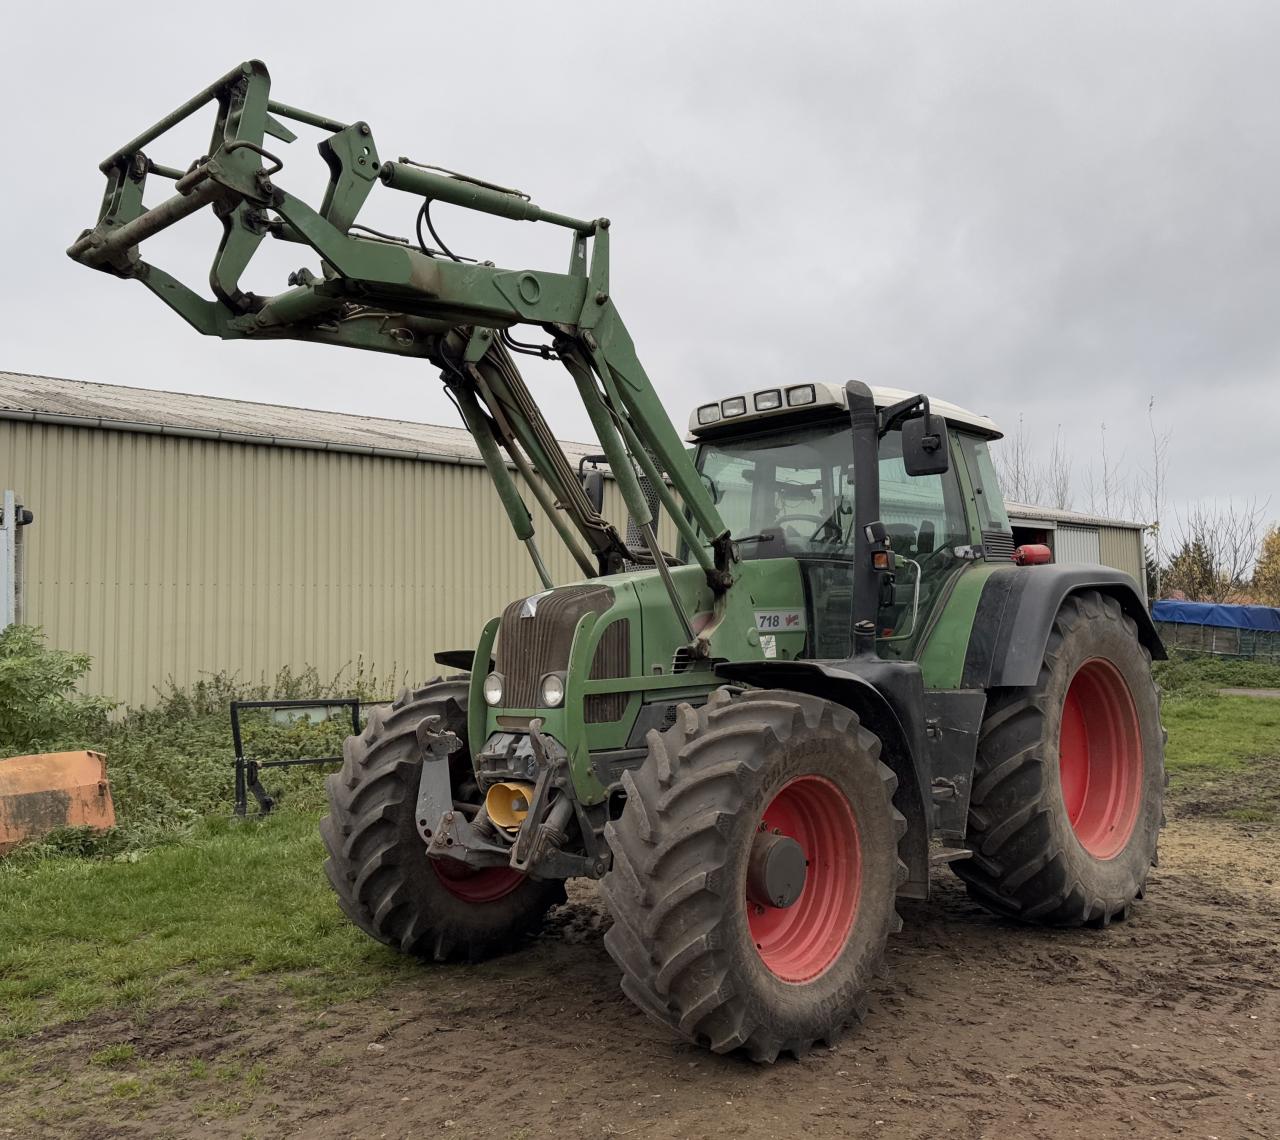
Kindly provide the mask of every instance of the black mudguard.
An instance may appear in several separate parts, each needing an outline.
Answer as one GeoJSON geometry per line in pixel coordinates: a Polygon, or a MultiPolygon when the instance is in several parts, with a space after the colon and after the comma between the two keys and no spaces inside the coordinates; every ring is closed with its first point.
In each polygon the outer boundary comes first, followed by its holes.
{"type": "Polygon", "coordinates": [[[976,613],[965,660],[962,687],[968,689],[1030,686],[1036,684],[1053,622],[1065,598],[1082,590],[1095,590],[1114,597],[1137,626],[1139,639],[1154,659],[1163,660],[1168,656],[1132,578],[1122,571],[1106,566],[1045,564],[1010,568],[993,573],[987,580],[976,613]]]}
{"type": "Polygon", "coordinates": [[[811,694],[838,703],[856,712],[864,726],[881,738],[881,758],[899,777],[894,803],[907,819],[908,827],[899,850],[908,870],[907,880],[899,887],[899,895],[919,899],[928,898],[929,848],[932,820],[924,730],[924,694],[920,667],[913,662],[888,662],[868,657],[836,662],[771,660],[721,663],[715,669],[716,675],[730,681],[811,694]]]}

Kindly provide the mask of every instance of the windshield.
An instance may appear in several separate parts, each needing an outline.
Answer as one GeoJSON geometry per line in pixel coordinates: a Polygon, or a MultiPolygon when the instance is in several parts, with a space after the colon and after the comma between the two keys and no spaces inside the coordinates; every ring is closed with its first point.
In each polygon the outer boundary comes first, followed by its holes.
{"type": "MultiPolygon", "coordinates": [[[[849,425],[843,420],[703,443],[698,452],[697,466],[744,559],[795,556],[847,559],[853,557],[853,475],[849,425]]],[[[881,440],[879,449],[880,513],[895,551],[903,557],[920,558],[970,540],[955,475],[908,477],[901,456],[901,432],[893,430],[881,440]]]]}
{"type": "Polygon", "coordinates": [[[817,425],[707,443],[698,450],[698,468],[744,558],[765,558],[807,553],[838,557],[851,555],[853,515],[852,473],[848,423],[844,421],[817,425]]]}

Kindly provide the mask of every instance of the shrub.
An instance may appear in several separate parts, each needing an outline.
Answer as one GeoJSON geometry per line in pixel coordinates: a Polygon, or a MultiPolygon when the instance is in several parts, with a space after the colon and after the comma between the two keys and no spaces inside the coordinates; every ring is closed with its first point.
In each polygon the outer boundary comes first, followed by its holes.
{"type": "Polygon", "coordinates": [[[42,631],[36,627],[12,625],[0,632],[0,756],[54,750],[74,738],[104,733],[113,703],[103,698],[83,695],[74,691],[90,667],[89,655],[48,648],[42,631]]]}
{"type": "MultiPolygon", "coordinates": [[[[210,674],[183,688],[170,682],[150,706],[128,709],[114,722],[106,718],[113,705],[101,699],[66,696],[56,710],[29,699],[11,719],[24,743],[10,751],[89,748],[106,754],[118,826],[106,835],[84,828],[61,829],[9,856],[7,864],[70,856],[131,858],[150,848],[182,838],[205,816],[228,817],[233,805],[233,752],[228,705],[234,699],[319,699],[353,695],[365,702],[388,699],[392,684],[357,663],[326,680],[313,668],[283,669],[269,682],[246,683],[228,672],[210,674]]],[[[246,755],[260,760],[339,755],[350,726],[345,709],[333,709],[331,720],[314,723],[304,719],[274,723],[270,710],[244,710],[241,720],[246,755]]],[[[328,768],[299,767],[265,771],[261,780],[282,805],[316,811],[324,804],[323,780],[328,768]]],[[[48,650],[39,645],[40,666],[26,666],[22,674],[29,689],[48,688],[52,679],[66,678],[63,691],[75,684],[88,668],[88,656],[48,650]]],[[[39,640],[37,631],[31,631],[20,641],[28,647],[39,640]]]]}
{"type": "Polygon", "coordinates": [[[1172,650],[1168,661],[1154,663],[1153,670],[1157,680],[1166,696],[1177,698],[1200,698],[1216,696],[1219,689],[1230,687],[1259,688],[1280,688],[1280,664],[1193,654],[1172,650]]]}

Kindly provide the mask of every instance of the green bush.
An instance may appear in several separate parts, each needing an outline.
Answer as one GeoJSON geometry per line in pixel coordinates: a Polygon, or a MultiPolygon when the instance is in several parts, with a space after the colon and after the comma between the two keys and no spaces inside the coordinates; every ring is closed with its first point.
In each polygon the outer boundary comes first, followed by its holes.
{"type": "MultiPolygon", "coordinates": [[[[361,662],[325,681],[314,668],[281,670],[271,682],[246,683],[227,673],[211,674],[184,688],[170,683],[149,707],[131,708],[109,721],[110,702],[69,692],[89,668],[88,656],[47,649],[38,631],[11,627],[0,642],[0,754],[90,748],[106,755],[118,826],[106,835],[82,827],[59,830],[9,856],[6,865],[66,856],[127,856],[184,837],[202,817],[230,815],[233,804],[233,751],[228,704],[235,699],[316,699],[354,695],[365,702],[388,699],[393,685],[368,672],[361,662]]],[[[270,710],[244,710],[241,720],[246,756],[261,760],[338,755],[350,727],[347,710],[334,708],[329,720],[313,723],[305,719],[275,724],[270,710]]],[[[267,770],[261,777],[269,792],[285,805],[313,811],[324,805],[323,779],[329,769],[317,766],[267,770]]]]}
{"type": "Polygon", "coordinates": [[[12,624],[0,632],[0,756],[55,750],[66,740],[104,732],[113,703],[102,698],[86,696],[74,691],[92,664],[88,655],[48,648],[40,628],[12,624]]]}
{"type": "Polygon", "coordinates": [[[1280,688],[1280,664],[1186,653],[1173,650],[1168,661],[1155,663],[1153,669],[1157,680],[1165,694],[1177,698],[1211,698],[1217,695],[1218,689],[1231,687],[1252,688],[1280,688]]]}

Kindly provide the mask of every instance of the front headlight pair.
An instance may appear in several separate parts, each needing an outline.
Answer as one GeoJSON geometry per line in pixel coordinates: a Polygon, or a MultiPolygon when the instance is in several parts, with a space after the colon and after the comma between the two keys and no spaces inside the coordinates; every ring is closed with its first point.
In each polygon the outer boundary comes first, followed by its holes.
{"type": "MultiPolygon", "coordinates": [[[[555,708],[563,705],[565,694],[564,675],[557,673],[547,673],[541,680],[539,687],[543,706],[555,708]]],[[[483,682],[482,691],[485,702],[492,708],[502,705],[504,694],[504,678],[498,672],[491,672],[483,682]]]]}

